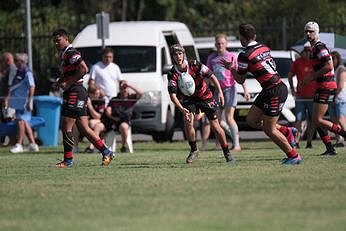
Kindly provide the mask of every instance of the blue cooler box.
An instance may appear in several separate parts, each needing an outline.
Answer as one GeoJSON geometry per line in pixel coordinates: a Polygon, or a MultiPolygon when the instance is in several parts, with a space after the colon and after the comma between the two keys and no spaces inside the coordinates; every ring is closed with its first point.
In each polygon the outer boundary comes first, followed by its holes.
{"type": "Polygon", "coordinates": [[[59,136],[60,117],[61,109],[62,99],[58,97],[46,95],[42,95],[40,96],[34,96],[34,100],[36,107],[36,112],[37,116],[43,117],[45,121],[45,126],[38,128],[38,136],[41,140],[44,146],[58,146],[59,136]]]}

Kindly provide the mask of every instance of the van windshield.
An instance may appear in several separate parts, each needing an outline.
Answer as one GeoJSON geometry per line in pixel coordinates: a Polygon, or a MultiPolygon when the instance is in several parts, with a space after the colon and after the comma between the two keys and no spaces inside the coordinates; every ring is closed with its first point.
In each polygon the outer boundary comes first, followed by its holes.
{"type": "MultiPolygon", "coordinates": [[[[147,72],[156,72],[156,48],[152,46],[110,46],[114,51],[114,62],[119,65],[122,73],[147,72]]],[[[101,53],[102,51],[100,47],[80,47],[75,49],[81,52],[82,56],[89,68],[97,62],[101,60],[101,53]]]]}

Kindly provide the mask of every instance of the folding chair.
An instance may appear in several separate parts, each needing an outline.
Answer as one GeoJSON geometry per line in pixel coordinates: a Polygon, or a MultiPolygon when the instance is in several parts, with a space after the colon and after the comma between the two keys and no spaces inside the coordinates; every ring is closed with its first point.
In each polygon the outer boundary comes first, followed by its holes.
{"type": "MultiPolygon", "coordinates": [[[[105,139],[104,137],[105,142],[109,148],[112,152],[116,152],[116,136],[118,132],[111,130],[106,134],[105,139]]],[[[132,136],[132,132],[131,125],[128,130],[128,136],[126,142],[127,145],[130,153],[133,153],[133,147],[132,136]]]]}

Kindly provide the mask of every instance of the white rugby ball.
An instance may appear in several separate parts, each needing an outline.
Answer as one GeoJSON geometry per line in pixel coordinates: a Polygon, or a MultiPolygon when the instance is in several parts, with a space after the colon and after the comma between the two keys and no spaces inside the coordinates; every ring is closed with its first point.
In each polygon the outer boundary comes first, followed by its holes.
{"type": "Polygon", "coordinates": [[[178,81],[178,85],[181,92],[186,96],[190,96],[194,94],[195,90],[195,84],[194,80],[190,74],[186,73],[181,73],[179,76],[178,81]]]}

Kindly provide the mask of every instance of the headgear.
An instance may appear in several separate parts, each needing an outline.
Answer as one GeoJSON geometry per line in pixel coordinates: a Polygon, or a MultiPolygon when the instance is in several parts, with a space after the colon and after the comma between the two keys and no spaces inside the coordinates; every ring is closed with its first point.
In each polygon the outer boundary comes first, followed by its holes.
{"type": "Polygon", "coordinates": [[[314,31],[317,35],[319,32],[319,27],[318,23],[313,21],[310,21],[306,23],[304,29],[304,31],[314,31]]]}
{"type": "Polygon", "coordinates": [[[175,54],[174,53],[179,51],[185,53],[185,49],[179,44],[175,44],[171,46],[170,49],[171,54],[175,54]]]}

